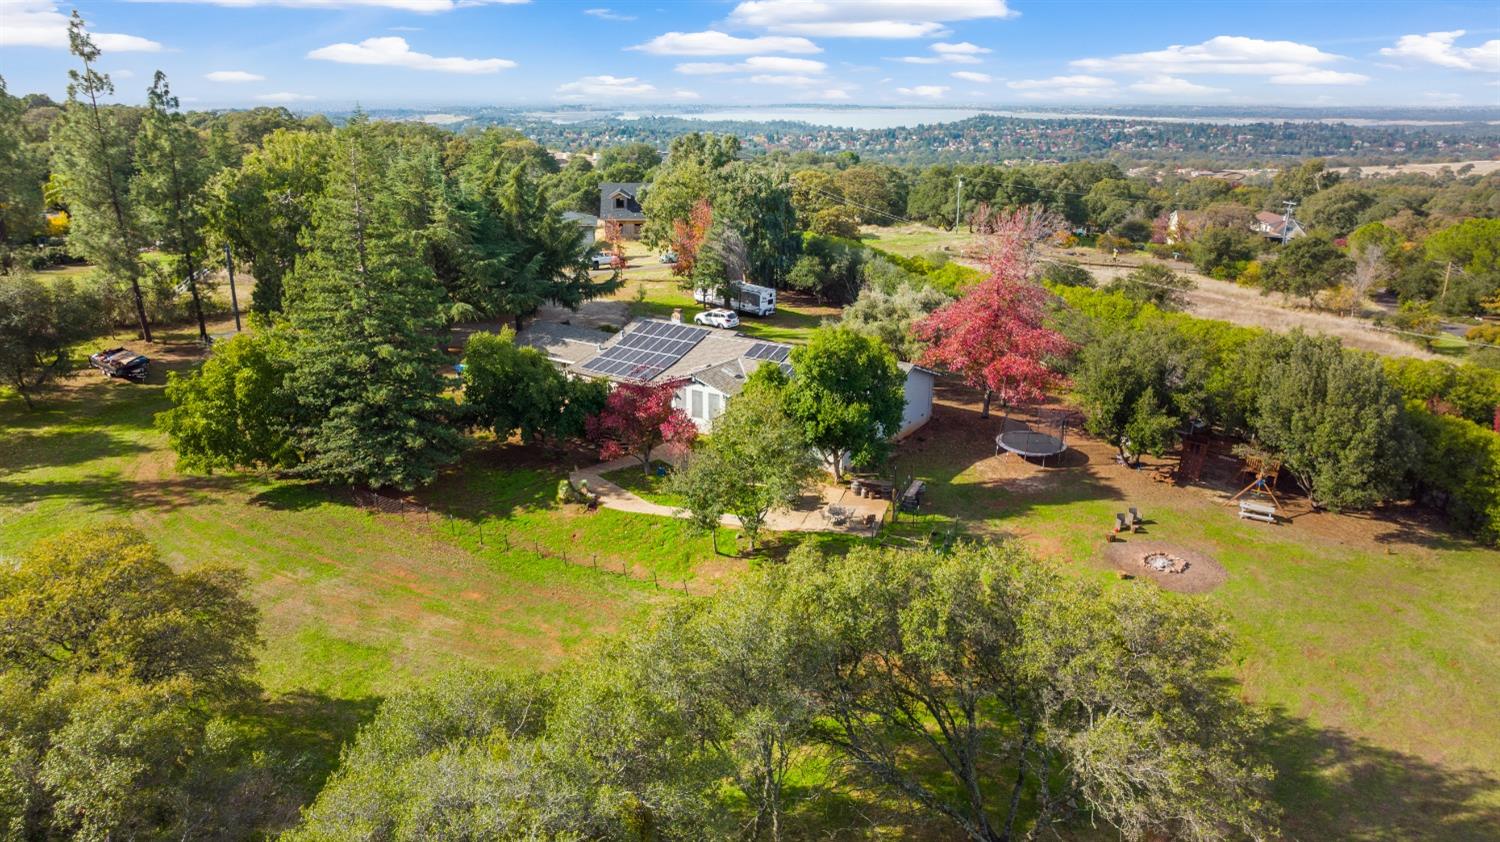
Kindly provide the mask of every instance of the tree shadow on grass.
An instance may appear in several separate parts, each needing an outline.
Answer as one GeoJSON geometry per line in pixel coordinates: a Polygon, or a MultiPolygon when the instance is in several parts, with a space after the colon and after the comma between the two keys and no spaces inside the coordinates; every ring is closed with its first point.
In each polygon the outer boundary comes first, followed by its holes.
{"type": "Polygon", "coordinates": [[[1273,789],[1276,801],[1284,808],[1283,831],[1293,839],[1392,840],[1424,839],[1451,842],[1500,838],[1500,779],[1483,770],[1449,768],[1406,754],[1378,746],[1336,729],[1319,729],[1278,709],[1273,713],[1263,736],[1278,771],[1273,789]]]}
{"type": "Polygon", "coordinates": [[[104,430],[43,429],[39,430],[10,430],[6,432],[4,446],[0,448],[0,475],[23,472],[39,468],[55,468],[81,464],[105,458],[142,454],[150,449],[138,443],[104,430]]]}
{"type": "Polygon", "coordinates": [[[308,482],[286,482],[261,492],[249,498],[248,502],[253,505],[277,511],[288,511],[297,512],[309,510],[328,503],[349,504],[350,496],[347,490],[308,482]]]}
{"type": "Polygon", "coordinates": [[[382,700],[377,697],[353,699],[336,698],[317,692],[299,690],[275,696],[257,705],[242,718],[258,730],[261,745],[273,755],[278,780],[273,793],[260,793],[263,802],[258,805],[258,831],[272,836],[295,825],[303,808],[311,804],[339,764],[342,748],[353,739],[359,729],[373,718],[382,700]]]}
{"type": "Polygon", "coordinates": [[[21,506],[61,498],[90,509],[131,512],[140,510],[171,511],[199,504],[205,498],[217,498],[248,483],[251,478],[240,476],[213,476],[209,477],[178,477],[162,480],[137,480],[106,477],[33,483],[0,481],[0,506],[21,506]]]}

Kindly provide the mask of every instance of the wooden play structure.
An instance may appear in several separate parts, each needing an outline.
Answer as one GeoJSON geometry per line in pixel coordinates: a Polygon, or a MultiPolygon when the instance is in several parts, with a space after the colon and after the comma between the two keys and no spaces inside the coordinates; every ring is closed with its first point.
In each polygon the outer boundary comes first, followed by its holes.
{"type": "Polygon", "coordinates": [[[1281,502],[1274,491],[1282,463],[1281,457],[1248,445],[1236,447],[1237,452],[1245,461],[1244,473],[1253,474],[1254,479],[1228,500],[1232,503],[1239,502],[1239,516],[1243,519],[1252,519],[1275,524],[1282,508],[1281,502]],[[1258,495],[1270,499],[1270,505],[1251,499],[1242,499],[1247,495],[1258,495]]]}

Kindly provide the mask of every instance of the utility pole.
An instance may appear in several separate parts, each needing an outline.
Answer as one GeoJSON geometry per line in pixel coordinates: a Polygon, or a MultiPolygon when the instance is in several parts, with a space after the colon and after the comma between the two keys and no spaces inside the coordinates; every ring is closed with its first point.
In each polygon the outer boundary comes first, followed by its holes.
{"type": "Polygon", "coordinates": [[[962,192],[963,180],[961,176],[957,178],[957,191],[955,205],[955,219],[954,228],[955,234],[959,229],[961,213],[962,192]]]}
{"type": "Polygon", "coordinates": [[[224,246],[224,253],[231,295],[231,301],[235,322],[235,329],[238,334],[241,330],[240,312],[238,306],[232,255],[230,246],[227,242],[224,246]]]}
{"type": "Polygon", "coordinates": [[[1292,211],[1295,207],[1297,203],[1291,200],[1283,200],[1284,207],[1282,236],[1281,240],[1283,246],[1289,241],[1290,227],[1292,219],[1292,211]]]}

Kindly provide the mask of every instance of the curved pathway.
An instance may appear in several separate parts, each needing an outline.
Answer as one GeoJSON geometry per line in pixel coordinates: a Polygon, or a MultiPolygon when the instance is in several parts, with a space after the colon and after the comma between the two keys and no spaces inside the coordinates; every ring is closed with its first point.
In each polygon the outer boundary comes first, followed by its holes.
{"type": "MultiPolygon", "coordinates": [[[[879,529],[890,501],[863,498],[853,495],[846,487],[835,485],[821,485],[817,495],[806,494],[795,509],[771,512],[768,516],[764,528],[770,531],[815,531],[838,532],[873,536],[879,529]],[[836,526],[824,519],[823,513],[828,505],[839,505],[854,511],[854,515],[845,526],[836,526]],[[863,527],[862,520],[866,514],[876,514],[876,525],[872,528],[863,527]]],[[[590,491],[599,496],[600,505],[612,509],[640,514],[684,518],[688,515],[679,509],[649,501],[604,478],[604,474],[625,468],[639,468],[640,461],[631,456],[617,459],[570,472],[569,479],[576,485],[586,481],[590,491]]],[[[685,455],[681,449],[664,449],[652,457],[676,466],[685,455]]],[[[724,527],[741,528],[739,518],[725,514],[720,521],[724,527]]]]}

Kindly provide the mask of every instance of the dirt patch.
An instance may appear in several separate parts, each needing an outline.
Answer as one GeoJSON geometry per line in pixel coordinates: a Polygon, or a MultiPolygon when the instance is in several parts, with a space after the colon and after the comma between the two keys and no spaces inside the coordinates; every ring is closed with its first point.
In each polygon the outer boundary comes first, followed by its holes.
{"type": "Polygon", "coordinates": [[[1126,575],[1151,581],[1164,589],[1180,593],[1196,594],[1210,592],[1227,581],[1228,572],[1217,560],[1202,552],[1175,544],[1148,540],[1133,540],[1128,536],[1109,544],[1103,550],[1103,559],[1126,575]],[[1152,557],[1169,559],[1178,572],[1168,572],[1144,562],[1152,557]]]}

